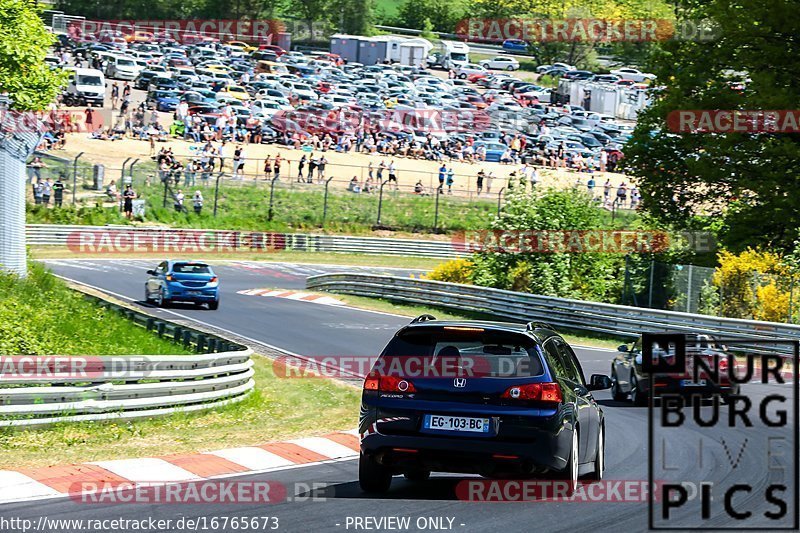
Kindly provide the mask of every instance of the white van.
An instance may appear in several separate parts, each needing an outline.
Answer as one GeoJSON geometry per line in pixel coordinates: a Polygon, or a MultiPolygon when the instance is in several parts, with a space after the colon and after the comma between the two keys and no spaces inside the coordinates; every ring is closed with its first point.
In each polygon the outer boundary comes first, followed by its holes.
{"type": "Polygon", "coordinates": [[[66,105],[97,105],[101,107],[104,105],[104,101],[106,89],[106,84],[104,76],[100,70],[94,69],[78,68],[71,67],[64,69],[70,74],[70,80],[66,90],[65,101],[66,105]]]}
{"type": "Polygon", "coordinates": [[[136,58],[129,56],[118,55],[109,57],[107,66],[106,67],[106,74],[109,78],[133,81],[143,69],[136,63],[136,58]]]}

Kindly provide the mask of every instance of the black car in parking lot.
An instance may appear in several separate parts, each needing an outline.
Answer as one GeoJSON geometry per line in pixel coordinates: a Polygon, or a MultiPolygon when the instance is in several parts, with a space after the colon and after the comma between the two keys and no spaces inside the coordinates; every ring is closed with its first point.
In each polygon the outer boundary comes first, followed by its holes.
{"type": "Polygon", "coordinates": [[[359,426],[360,440],[359,484],[366,493],[387,491],[395,474],[403,474],[411,481],[424,481],[432,471],[481,474],[487,476],[549,475],[570,481],[569,486],[575,487],[579,475],[588,474],[600,480],[604,467],[605,426],[603,412],[590,392],[612,386],[608,376],[593,375],[587,384],[579,361],[566,341],[547,324],[462,321],[438,321],[424,314],[399,330],[387,345],[364,382],[359,426]]]}

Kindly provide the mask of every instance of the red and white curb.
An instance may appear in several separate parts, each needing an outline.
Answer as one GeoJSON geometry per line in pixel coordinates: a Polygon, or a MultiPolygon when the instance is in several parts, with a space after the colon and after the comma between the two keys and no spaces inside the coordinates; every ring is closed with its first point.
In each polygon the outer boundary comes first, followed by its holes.
{"type": "Polygon", "coordinates": [[[14,470],[0,470],[0,503],[61,497],[76,493],[74,488],[93,484],[99,486],[124,483],[167,484],[273,471],[334,461],[350,460],[358,456],[359,446],[358,431],[352,431],[331,433],[321,437],[302,438],[262,445],[233,448],[200,453],[180,454],[151,458],[111,460],[69,465],[62,465],[14,470]]]}
{"type": "Polygon", "coordinates": [[[237,291],[237,294],[257,296],[281,298],[298,301],[310,302],[319,304],[341,306],[346,303],[329,296],[294,291],[267,289],[248,289],[246,290],[237,291]]]}

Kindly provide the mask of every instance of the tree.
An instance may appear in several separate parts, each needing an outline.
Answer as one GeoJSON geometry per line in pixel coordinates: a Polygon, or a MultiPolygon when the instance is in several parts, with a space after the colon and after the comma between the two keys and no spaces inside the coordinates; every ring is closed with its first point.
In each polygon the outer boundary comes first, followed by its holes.
{"type": "Polygon", "coordinates": [[[796,110],[800,104],[800,61],[797,54],[800,31],[791,19],[800,6],[798,0],[766,5],[756,0],[688,0],[681,3],[680,17],[687,19],[710,19],[717,25],[716,38],[707,42],[687,40],[664,42],[653,58],[653,69],[663,87],[649,108],[641,114],[633,137],[626,148],[627,170],[639,177],[644,207],[655,217],[685,229],[713,224],[720,227],[720,241],[732,251],[742,251],[751,246],[791,251],[800,234],[800,180],[796,168],[800,153],[800,140],[796,133],[677,133],[669,129],[666,120],[670,113],[680,110],[796,110]],[[734,90],[732,83],[746,82],[745,90],[734,90]]]}
{"type": "Polygon", "coordinates": [[[45,27],[33,3],[23,0],[0,0],[0,92],[7,92],[13,101],[13,108],[20,110],[42,110],[55,99],[65,80],[63,75],[51,69],[44,60],[47,54],[47,49],[55,40],[45,27]]]}
{"type": "Polygon", "coordinates": [[[439,32],[454,32],[459,21],[466,17],[465,8],[462,1],[446,0],[406,0],[399,9],[395,24],[406,28],[423,29],[426,18],[433,25],[433,29],[439,32]]]}

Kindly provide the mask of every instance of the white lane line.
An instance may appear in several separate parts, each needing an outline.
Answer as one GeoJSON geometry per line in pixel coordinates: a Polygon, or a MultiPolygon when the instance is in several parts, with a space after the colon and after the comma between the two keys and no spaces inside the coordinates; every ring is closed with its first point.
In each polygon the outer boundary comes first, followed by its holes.
{"type": "Polygon", "coordinates": [[[7,502],[26,499],[58,496],[62,496],[62,493],[19,472],[14,471],[0,470],[0,502],[7,502]]]}
{"type": "Polygon", "coordinates": [[[321,455],[331,458],[339,458],[350,457],[356,455],[355,451],[345,446],[323,437],[309,437],[287,441],[315,452],[321,455]]]}
{"type": "Polygon", "coordinates": [[[160,483],[177,482],[200,479],[200,477],[184,469],[158,458],[142,458],[138,459],[127,459],[92,462],[92,463],[131,481],[139,483],[160,483]]]}
{"type": "Polygon", "coordinates": [[[254,447],[239,447],[208,452],[207,454],[214,455],[235,463],[251,470],[269,469],[293,465],[296,463],[260,448],[254,447]]]}

